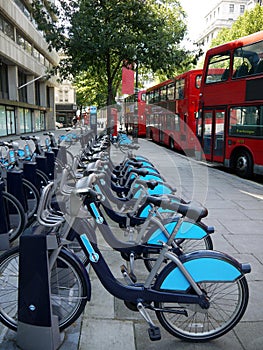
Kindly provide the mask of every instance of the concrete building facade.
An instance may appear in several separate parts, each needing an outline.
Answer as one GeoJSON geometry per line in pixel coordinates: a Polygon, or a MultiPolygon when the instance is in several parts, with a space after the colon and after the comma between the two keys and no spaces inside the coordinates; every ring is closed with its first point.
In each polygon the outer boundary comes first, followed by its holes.
{"type": "Polygon", "coordinates": [[[0,136],[4,136],[51,129],[55,126],[55,95],[56,77],[49,78],[47,75],[48,70],[59,63],[59,56],[55,51],[50,52],[43,35],[38,29],[30,12],[30,6],[31,0],[0,0],[0,111],[0,136]]]}
{"type": "Polygon", "coordinates": [[[246,10],[254,7],[257,2],[261,4],[262,0],[220,0],[215,4],[207,14],[204,19],[205,23],[205,28],[200,35],[197,41],[198,44],[202,46],[204,53],[210,46],[212,41],[217,35],[219,31],[223,28],[230,28],[240,15],[243,15],[246,10]]]}
{"type": "Polygon", "coordinates": [[[56,115],[56,121],[61,123],[65,126],[72,126],[72,120],[74,116],[75,116],[77,111],[76,98],[76,91],[74,87],[70,81],[66,80],[65,80],[57,87],[55,87],[55,93],[56,115]]]}

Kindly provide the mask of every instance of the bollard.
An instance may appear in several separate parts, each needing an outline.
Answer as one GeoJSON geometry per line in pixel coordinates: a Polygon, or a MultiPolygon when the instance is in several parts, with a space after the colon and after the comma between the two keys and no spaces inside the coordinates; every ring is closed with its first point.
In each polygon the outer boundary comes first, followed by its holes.
{"type": "Polygon", "coordinates": [[[51,298],[50,276],[48,254],[48,250],[57,249],[57,241],[56,236],[48,235],[44,232],[47,229],[42,226],[32,229],[27,229],[20,238],[19,265],[18,302],[18,316],[17,345],[24,350],[56,350],[61,344],[61,336],[59,332],[58,317],[52,314],[51,298]]]}
{"type": "Polygon", "coordinates": [[[7,171],[7,192],[8,192],[16,197],[19,201],[23,207],[26,213],[28,210],[28,205],[23,185],[23,171],[21,170],[11,169],[7,171]]]}
{"type": "Polygon", "coordinates": [[[32,161],[27,161],[29,162],[23,162],[23,170],[24,178],[28,180],[30,182],[39,190],[40,190],[39,185],[37,179],[36,168],[37,170],[37,163],[32,161]]]}
{"type": "Polygon", "coordinates": [[[48,176],[47,161],[47,160],[46,156],[38,155],[35,158],[35,160],[37,164],[37,168],[43,172],[48,176]]]}
{"type": "Polygon", "coordinates": [[[45,154],[46,158],[46,162],[48,171],[48,175],[47,173],[49,179],[52,180],[54,179],[55,160],[55,153],[51,151],[46,151],[45,154]]]}

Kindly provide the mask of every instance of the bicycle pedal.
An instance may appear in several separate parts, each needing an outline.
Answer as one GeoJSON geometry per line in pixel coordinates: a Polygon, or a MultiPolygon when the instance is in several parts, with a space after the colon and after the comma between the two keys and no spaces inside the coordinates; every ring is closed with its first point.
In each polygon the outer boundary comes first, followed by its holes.
{"type": "Polygon", "coordinates": [[[148,329],[148,331],[149,337],[151,341],[156,341],[161,339],[161,335],[160,328],[156,326],[153,326],[148,329]]]}

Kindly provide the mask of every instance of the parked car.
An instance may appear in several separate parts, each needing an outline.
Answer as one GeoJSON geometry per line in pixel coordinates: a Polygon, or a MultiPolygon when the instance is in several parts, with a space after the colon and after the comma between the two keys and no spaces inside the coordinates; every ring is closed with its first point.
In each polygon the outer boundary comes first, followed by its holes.
{"type": "Polygon", "coordinates": [[[63,124],[59,122],[55,122],[56,129],[60,129],[63,128],[64,125],[63,124]]]}

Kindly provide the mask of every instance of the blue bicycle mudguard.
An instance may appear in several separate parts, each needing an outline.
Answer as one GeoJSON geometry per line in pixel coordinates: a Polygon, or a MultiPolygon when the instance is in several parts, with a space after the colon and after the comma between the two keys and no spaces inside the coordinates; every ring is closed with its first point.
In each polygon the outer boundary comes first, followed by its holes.
{"type": "MultiPolygon", "coordinates": [[[[198,224],[186,221],[184,221],[180,227],[175,237],[175,239],[192,239],[196,240],[203,239],[206,235],[207,237],[207,232],[201,227],[198,224]]],[[[148,244],[157,245],[161,245],[163,241],[165,243],[166,243],[168,239],[162,230],[160,228],[153,232],[153,233],[147,242],[148,244]]],[[[172,234],[177,224],[176,220],[164,225],[169,234],[172,234]]]]}
{"type": "Polygon", "coordinates": [[[133,142],[128,138],[125,138],[124,140],[123,138],[119,140],[119,144],[121,145],[130,144],[133,142]]]}
{"type": "MultiPolygon", "coordinates": [[[[246,273],[249,273],[251,269],[249,264],[240,264],[238,261],[224,253],[213,251],[201,250],[203,251],[198,251],[187,254],[181,257],[181,261],[196,283],[207,282],[232,282],[238,279],[246,273]]],[[[165,267],[162,273],[167,273],[167,275],[164,279],[160,287],[162,289],[167,290],[186,291],[190,286],[190,284],[178,267],[173,264],[175,263],[171,263],[165,267]],[[175,267],[171,269],[171,264],[175,267]]]]}
{"type": "MultiPolygon", "coordinates": [[[[170,187],[160,183],[152,190],[153,189],[147,189],[147,193],[150,195],[158,195],[171,194],[172,192],[171,188],[170,187]]],[[[151,209],[150,205],[147,205],[141,212],[139,216],[142,217],[147,217],[150,209],[151,209]]],[[[140,187],[135,193],[133,197],[134,198],[136,199],[140,197],[142,189],[140,187]]],[[[144,180],[146,179],[142,177],[141,179],[144,180]]]]}
{"type": "MultiPolygon", "coordinates": [[[[151,180],[155,180],[159,182],[163,182],[164,181],[161,175],[157,174],[151,174],[151,173],[144,176],[139,176],[139,179],[146,181],[151,180]]],[[[132,174],[130,178],[133,179],[137,178],[137,175],[133,174],[132,174]]]]}

